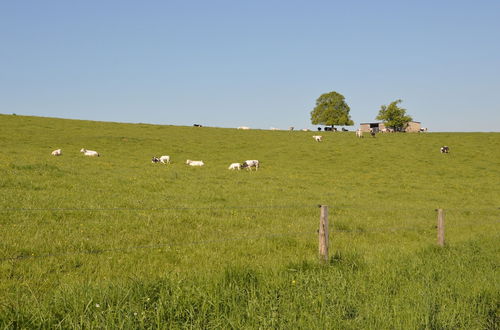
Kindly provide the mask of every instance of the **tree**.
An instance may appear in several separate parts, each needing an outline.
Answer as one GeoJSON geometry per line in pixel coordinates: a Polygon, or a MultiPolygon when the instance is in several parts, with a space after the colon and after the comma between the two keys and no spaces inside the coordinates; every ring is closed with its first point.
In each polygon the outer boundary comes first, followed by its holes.
{"type": "Polygon", "coordinates": [[[406,109],[400,107],[397,105],[403,101],[399,98],[398,100],[391,102],[388,106],[382,105],[378,115],[376,118],[378,120],[382,120],[386,127],[392,128],[396,131],[404,131],[408,124],[408,122],[412,121],[412,117],[406,114],[406,109]]]}
{"type": "Polygon", "coordinates": [[[336,125],[343,126],[351,126],[355,124],[350,118],[349,113],[350,109],[348,105],[346,104],[344,96],[334,91],[333,92],[322,94],[316,101],[316,107],[311,112],[311,120],[312,124],[316,125],[318,124],[332,126],[336,125]]]}

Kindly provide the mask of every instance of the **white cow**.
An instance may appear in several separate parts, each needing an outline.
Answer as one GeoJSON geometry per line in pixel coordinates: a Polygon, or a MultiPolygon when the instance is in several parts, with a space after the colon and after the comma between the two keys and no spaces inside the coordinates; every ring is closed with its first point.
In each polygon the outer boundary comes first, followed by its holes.
{"type": "Polygon", "coordinates": [[[59,156],[62,155],[62,151],[61,149],[57,149],[53,151],[52,151],[51,155],[55,156],[59,156]]]}
{"type": "Polygon", "coordinates": [[[250,171],[253,166],[257,171],[258,169],[260,164],[258,160],[247,160],[243,162],[242,166],[243,168],[247,168],[250,171]]]}
{"type": "Polygon", "coordinates": [[[99,157],[101,155],[97,152],[92,150],[88,150],[83,148],[79,151],[81,152],[86,156],[95,156],[99,157]]]}
{"type": "Polygon", "coordinates": [[[166,155],[162,156],[159,159],[160,162],[166,164],[168,164],[166,163],[170,164],[170,156],[166,155]]]}
{"type": "Polygon", "coordinates": [[[318,142],[322,142],[322,136],[314,135],[316,136],[312,136],[313,138],[314,139],[318,142]]]}
{"type": "Polygon", "coordinates": [[[306,132],[310,131],[310,129],[304,128],[301,130],[306,132]]]}
{"type": "Polygon", "coordinates": [[[189,160],[189,158],[186,162],[187,165],[192,166],[204,166],[204,162],[202,161],[197,161],[189,160]]]}
{"type": "Polygon", "coordinates": [[[246,130],[249,130],[250,128],[246,126],[241,126],[236,129],[246,130]]]}
{"type": "Polygon", "coordinates": [[[361,138],[363,137],[363,131],[361,129],[357,129],[356,132],[356,137],[361,138]]]}
{"type": "Polygon", "coordinates": [[[229,170],[233,170],[238,169],[236,170],[241,170],[242,165],[239,163],[232,163],[228,168],[229,170]]]}

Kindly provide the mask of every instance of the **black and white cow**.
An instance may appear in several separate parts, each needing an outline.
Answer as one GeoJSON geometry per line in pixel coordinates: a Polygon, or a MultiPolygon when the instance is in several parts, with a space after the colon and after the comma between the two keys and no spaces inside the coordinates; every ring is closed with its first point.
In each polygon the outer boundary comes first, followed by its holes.
{"type": "Polygon", "coordinates": [[[441,153],[449,153],[449,148],[448,146],[444,146],[440,148],[441,153]]]}

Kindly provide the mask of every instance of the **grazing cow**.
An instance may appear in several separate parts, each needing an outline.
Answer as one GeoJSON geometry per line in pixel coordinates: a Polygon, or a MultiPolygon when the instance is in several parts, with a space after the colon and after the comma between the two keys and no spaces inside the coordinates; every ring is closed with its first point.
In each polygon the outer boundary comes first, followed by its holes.
{"type": "Polygon", "coordinates": [[[187,160],[186,163],[187,165],[192,166],[204,166],[204,162],[203,161],[199,161],[187,160]]]}
{"type": "Polygon", "coordinates": [[[193,124],[194,127],[204,127],[200,124],[193,124]]]}
{"type": "Polygon", "coordinates": [[[160,159],[156,157],[152,157],[152,163],[156,163],[160,162],[160,159]]]}
{"type": "Polygon", "coordinates": [[[318,136],[316,135],[311,137],[316,140],[314,141],[321,142],[322,142],[322,136],[318,136]]]}
{"type": "Polygon", "coordinates": [[[92,150],[88,150],[83,148],[79,151],[82,152],[85,156],[89,156],[93,157],[95,156],[99,157],[101,155],[97,152],[92,150]]]}
{"type": "Polygon", "coordinates": [[[53,151],[52,151],[51,155],[55,156],[59,156],[62,155],[62,151],[61,149],[57,149],[53,151]]]}
{"type": "Polygon", "coordinates": [[[166,155],[162,156],[159,159],[160,162],[164,164],[168,164],[166,163],[170,164],[170,156],[166,155]]]}
{"type": "Polygon", "coordinates": [[[251,170],[252,166],[253,167],[257,170],[258,170],[260,164],[258,160],[247,160],[243,162],[242,167],[243,168],[247,168],[247,170],[251,170]]]}
{"type": "Polygon", "coordinates": [[[320,131],[323,129],[320,127],[318,127],[317,130],[320,131]]]}
{"type": "Polygon", "coordinates": [[[304,128],[301,130],[306,132],[311,130],[310,129],[304,128]]]}
{"type": "Polygon", "coordinates": [[[238,169],[236,170],[241,170],[242,166],[240,163],[232,163],[228,168],[229,170],[233,170],[238,169]]]}
{"type": "Polygon", "coordinates": [[[345,128],[342,128],[343,133],[344,132],[345,132],[349,131],[345,128]]]}
{"type": "Polygon", "coordinates": [[[376,134],[374,129],[372,128],[370,128],[370,135],[375,138],[375,136],[376,134]]]}
{"type": "Polygon", "coordinates": [[[272,127],[269,129],[274,131],[281,130],[279,128],[272,127]]]}
{"type": "Polygon", "coordinates": [[[419,132],[427,132],[428,130],[428,128],[420,128],[419,132]]]}
{"type": "Polygon", "coordinates": [[[440,148],[441,153],[449,153],[449,148],[448,146],[444,146],[440,148]]]}
{"type": "Polygon", "coordinates": [[[363,132],[360,128],[356,130],[356,137],[361,138],[363,138],[363,132]]]}
{"type": "Polygon", "coordinates": [[[246,130],[249,130],[250,128],[246,126],[241,126],[236,129],[246,130]]]}
{"type": "Polygon", "coordinates": [[[288,130],[293,131],[294,129],[293,125],[292,127],[291,125],[288,130]]]}

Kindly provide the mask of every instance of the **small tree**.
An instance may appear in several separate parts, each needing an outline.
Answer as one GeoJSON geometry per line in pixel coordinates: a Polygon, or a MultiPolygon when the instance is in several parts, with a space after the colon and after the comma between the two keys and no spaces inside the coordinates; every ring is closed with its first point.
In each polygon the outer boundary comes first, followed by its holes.
{"type": "Polygon", "coordinates": [[[378,115],[376,118],[378,120],[382,120],[386,127],[392,128],[396,131],[404,131],[408,124],[408,122],[412,121],[412,117],[406,114],[406,109],[400,107],[397,105],[403,101],[400,99],[394,101],[387,106],[382,105],[378,115]]]}
{"type": "Polygon", "coordinates": [[[333,92],[322,94],[316,101],[316,107],[311,112],[311,122],[315,125],[325,125],[332,126],[336,125],[343,126],[351,126],[355,124],[350,118],[349,112],[350,110],[349,106],[346,104],[344,96],[334,91],[333,92]]]}

